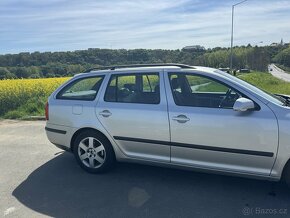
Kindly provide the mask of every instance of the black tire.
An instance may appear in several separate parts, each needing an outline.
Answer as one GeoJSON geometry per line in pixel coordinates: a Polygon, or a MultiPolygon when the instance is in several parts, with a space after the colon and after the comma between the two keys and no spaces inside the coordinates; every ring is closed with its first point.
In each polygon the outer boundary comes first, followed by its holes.
{"type": "Polygon", "coordinates": [[[286,183],[289,189],[290,187],[290,162],[288,161],[283,170],[282,179],[282,181],[286,183]]]}
{"type": "Polygon", "coordinates": [[[107,138],[100,134],[92,130],[87,130],[80,133],[75,139],[73,143],[73,152],[76,159],[81,168],[90,173],[94,173],[94,174],[107,172],[114,166],[115,162],[115,154],[111,144],[107,138]],[[83,149],[84,145],[90,146],[91,141],[92,139],[93,143],[94,149],[87,147],[87,150],[83,149]],[[103,146],[101,152],[96,150],[101,146],[103,146]],[[103,159],[103,163],[99,162],[99,160],[103,159]],[[80,156],[84,156],[82,160],[80,156]],[[93,158],[99,158],[97,160],[93,158]],[[97,167],[91,167],[95,165],[97,167]],[[82,145],[80,145],[81,143],[82,141],[82,145]],[[86,158],[84,157],[89,156],[86,158]],[[92,160],[92,165],[91,163],[92,160]]]}

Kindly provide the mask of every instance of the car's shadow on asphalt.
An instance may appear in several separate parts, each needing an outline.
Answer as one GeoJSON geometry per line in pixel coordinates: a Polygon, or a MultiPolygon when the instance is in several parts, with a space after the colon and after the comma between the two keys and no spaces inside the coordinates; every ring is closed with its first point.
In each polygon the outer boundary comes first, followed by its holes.
{"type": "MultiPolygon", "coordinates": [[[[88,174],[79,168],[71,154],[64,153],[54,158],[37,169],[13,191],[13,195],[25,206],[42,214],[55,217],[155,217],[245,217],[246,213],[254,215],[263,209],[287,209],[290,214],[290,193],[286,186],[281,183],[277,183],[217,175],[198,173],[194,172],[131,164],[120,164],[110,173],[99,175],[88,174]]],[[[280,215],[285,217],[286,213],[280,215]]]]}

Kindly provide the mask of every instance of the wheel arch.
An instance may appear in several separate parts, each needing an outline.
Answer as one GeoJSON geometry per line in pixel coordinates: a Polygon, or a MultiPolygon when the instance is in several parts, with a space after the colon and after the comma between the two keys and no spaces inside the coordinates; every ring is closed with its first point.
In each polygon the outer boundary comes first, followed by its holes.
{"type": "Polygon", "coordinates": [[[71,138],[70,144],[70,148],[73,153],[73,146],[74,148],[73,144],[76,138],[80,133],[91,130],[92,131],[96,132],[97,135],[100,135],[104,137],[112,147],[114,154],[115,158],[116,156],[116,154],[114,146],[113,146],[111,141],[109,139],[104,133],[97,129],[90,127],[85,127],[78,129],[73,135],[71,138]]]}

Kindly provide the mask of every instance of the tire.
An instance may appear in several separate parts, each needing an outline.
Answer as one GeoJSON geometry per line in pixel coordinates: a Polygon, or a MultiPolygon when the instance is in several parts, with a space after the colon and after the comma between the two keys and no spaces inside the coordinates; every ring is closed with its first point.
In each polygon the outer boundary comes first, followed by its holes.
{"type": "Polygon", "coordinates": [[[282,181],[286,183],[289,189],[290,187],[290,162],[288,161],[284,168],[282,176],[282,181]]]}
{"type": "Polygon", "coordinates": [[[92,130],[88,130],[80,133],[75,139],[73,145],[73,152],[76,159],[81,168],[90,173],[94,173],[94,174],[107,172],[114,166],[115,162],[115,155],[111,144],[106,137],[103,136],[92,130]]]}

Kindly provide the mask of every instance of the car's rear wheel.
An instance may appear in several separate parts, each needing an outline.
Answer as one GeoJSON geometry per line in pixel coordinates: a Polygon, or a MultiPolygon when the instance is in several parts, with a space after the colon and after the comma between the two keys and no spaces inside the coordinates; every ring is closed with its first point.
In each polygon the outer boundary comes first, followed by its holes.
{"type": "Polygon", "coordinates": [[[283,170],[282,177],[282,181],[286,183],[289,188],[290,188],[290,161],[288,161],[285,166],[283,170]]]}
{"type": "Polygon", "coordinates": [[[73,145],[73,151],[76,159],[79,165],[85,170],[90,173],[100,173],[108,171],[115,163],[115,157],[113,149],[109,141],[103,136],[92,130],[86,130],[88,131],[81,132],[76,138],[73,145]]]}

